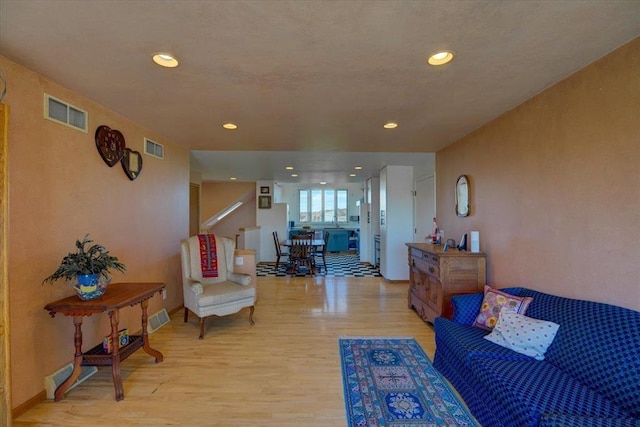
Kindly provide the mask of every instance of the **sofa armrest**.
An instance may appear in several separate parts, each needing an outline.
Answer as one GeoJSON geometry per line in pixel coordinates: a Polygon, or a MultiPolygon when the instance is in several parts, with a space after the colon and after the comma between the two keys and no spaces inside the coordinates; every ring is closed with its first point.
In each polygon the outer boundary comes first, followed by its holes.
{"type": "Polygon", "coordinates": [[[469,294],[452,296],[451,303],[453,310],[452,321],[457,323],[469,325],[473,324],[480,310],[484,295],[482,292],[469,294]]]}
{"type": "Polygon", "coordinates": [[[633,419],[607,418],[589,416],[573,415],[547,414],[543,414],[540,419],[539,427],[640,427],[640,420],[633,419]]]}
{"type": "Polygon", "coordinates": [[[228,272],[227,274],[227,278],[228,280],[241,285],[246,286],[250,284],[251,282],[251,276],[248,274],[240,273],[228,272]]]}

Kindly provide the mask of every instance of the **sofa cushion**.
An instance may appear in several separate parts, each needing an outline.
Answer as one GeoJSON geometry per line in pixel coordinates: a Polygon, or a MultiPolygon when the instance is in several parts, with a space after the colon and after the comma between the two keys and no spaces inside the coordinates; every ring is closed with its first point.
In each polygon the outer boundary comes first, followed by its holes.
{"type": "Polygon", "coordinates": [[[517,313],[511,312],[507,307],[503,307],[500,313],[498,322],[491,333],[483,338],[501,346],[532,357],[538,360],[544,360],[544,355],[556,335],[559,325],[555,323],[538,319],[534,319],[517,313]]]}
{"type": "MultiPolygon", "coordinates": [[[[456,295],[451,298],[450,302],[453,309],[452,320],[457,323],[472,325],[476,318],[480,309],[484,297],[483,292],[476,292],[478,293],[456,295]]],[[[518,296],[522,288],[516,287],[499,289],[503,292],[518,296]]]]}
{"type": "Polygon", "coordinates": [[[469,367],[470,359],[474,357],[487,357],[510,360],[531,360],[530,357],[500,346],[482,338],[488,333],[485,330],[467,325],[461,325],[444,318],[439,317],[434,320],[436,343],[436,347],[446,346],[451,354],[455,354],[458,357],[459,361],[469,367]]]}
{"type": "Polygon", "coordinates": [[[628,414],[623,411],[607,400],[564,372],[545,361],[525,360],[515,361],[476,357],[470,360],[472,370],[476,379],[483,387],[489,400],[495,403],[495,415],[504,420],[504,424],[522,427],[537,426],[542,414],[552,413],[610,418],[628,418],[628,414]]]}
{"type": "Polygon", "coordinates": [[[473,325],[486,330],[491,330],[497,323],[501,308],[506,307],[516,313],[524,314],[532,300],[532,297],[518,297],[502,291],[494,289],[489,286],[484,286],[484,296],[480,310],[473,325]]]}
{"type": "Polygon", "coordinates": [[[203,293],[200,294],[197,299],[197,303],[199,307],[204,307],[228,303],[248,298],[255,297],[255,287],[243,286],[230,281],[220,282],[221,283],[207,284],[203,285],[203,293]]]}
{"type": "Polygon", "coordinates": [[[545,355],[545,362],[551,363],[590,388],[598,392],[632,414],[636,418],[640,418],[640,321],[640,312],[614,306],[607,304],[561,297],[522,288],[520,295],[533,297],[533,301],[527,311],[527,316],[552,321],[561,325],[553,342],[545,355]]]}

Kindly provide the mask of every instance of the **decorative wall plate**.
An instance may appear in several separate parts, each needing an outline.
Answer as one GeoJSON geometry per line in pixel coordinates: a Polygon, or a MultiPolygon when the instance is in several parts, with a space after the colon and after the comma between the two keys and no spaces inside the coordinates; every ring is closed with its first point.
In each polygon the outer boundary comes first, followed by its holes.
{"type": "Polygon", "coordinates": [[[125,151],[125,139],[122,133],[118,130],[112,129],[105,125],[101,125],[96,129],[95,138],[96,146],[101,157],[109,167],[112,167],[122,159],[125,151]]]}
{"type": "Polygon", "coordinates": [[[122,156],[121,162],[123,169],[125,173],[128,177],[132,181],[136,179],[140,173],[142,169],[142,156],[138,151],[134,151],[128,148],[125,148],[123,158],[122,156]]]}

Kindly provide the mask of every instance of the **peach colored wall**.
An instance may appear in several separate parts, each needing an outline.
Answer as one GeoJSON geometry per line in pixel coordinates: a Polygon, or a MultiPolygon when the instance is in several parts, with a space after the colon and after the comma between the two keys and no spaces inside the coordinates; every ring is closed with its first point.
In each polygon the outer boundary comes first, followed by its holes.
{"type": "Polygon", "coordinates": [[[488,253],[488,282],[498,286],[520,285],[555,294],[606,302],[640,311],[640,37],[602,59],[588,66],[461,140],[437,153],[437,218],[447,237],[458,240],[464,231],[479,230],[481,250],[488,253]],[[471,216],[463,219],[455,216],[454,188],[457,177],[462,174],[469,175],[471,192],[471,216]]]}
{"type": "MultiPolygon", "coordinates": [[[[43,307],[49,302],[74,294],[73,290],[64,283],[41,285],[42,280],[56,269],[61,258],[74,249],[74,241],[89,232],[91,238],[103,244],[127,266],[127,274],[114,273],[114,281],[159,281],[167,284],[168,298],[165,302],[159,294],[150,300],[149,313],[153,314],[164,306],[170,310],[182,304],[179,252],[180,240],[188,235],[188,208],[189,162],[188,151],[75,93],[1,56],[0,65],[9,83],[6,102],[11,108],[9,135],[9,282],[10,292],[13,407],[17,407],[44,390],[44,378],[73,359],[73,325],[70,318],[59,316],[51,319],[43,307]],[[165,145],[165,161],[143,155],[143,169],[136,181],[129,181],[119,164],[110,169],[100,157],[94,143],[94,130],[103,123],[124,133],[127,146],[142,153],[144,135],[165,145]],[[44,92],[70,103],[88,112],[88,133],[83,133],[43,118],[44,92]]],[[[106,314],[85,318],[83,328],[85,351],[98,343],[110,330],[106,314]]],[[[121,325],[133,332],[140,330],[140,309],[135,307],[121,310],[121,325]]]]}
{"type": "Polygon", "coordinates": [[[239,233],[239,227],[251,227],[256,225],[255,183],[249,182],[230,183],[210,182],[203,182],[201,189],[201,219],[203,222],[207,220],[212,216],[242,198],[251,200],[245,200],[244,204],[211,228],[210,232],[231,238],[235,240],[235,235],[239,233]]]}

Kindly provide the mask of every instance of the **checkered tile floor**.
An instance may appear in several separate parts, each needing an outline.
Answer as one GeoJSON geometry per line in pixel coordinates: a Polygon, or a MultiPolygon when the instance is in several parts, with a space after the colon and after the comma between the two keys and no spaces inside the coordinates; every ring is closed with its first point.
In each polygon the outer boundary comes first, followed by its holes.
{"type": "MultiPolygon", "coordinates": [[[[326,253],[327,269],[326,273],[322,265],[320,271],[316,272],[315,276],[336,277],[382,277],[378,269],[367,263],[360,263],[358,254],[354,252],[342,252],[338,253],[326,253]]],[[[275,263],[258,263],[256,274],[259,277],[288,277],[292,275],[286,272],[287,267],[285,258],[285,263],[281,262],[277,272],[275,270],[275,263]]],[[[295,276],[299,277],[312,276],[302,268],[301,271],[296,272],[295,276]]]]}

